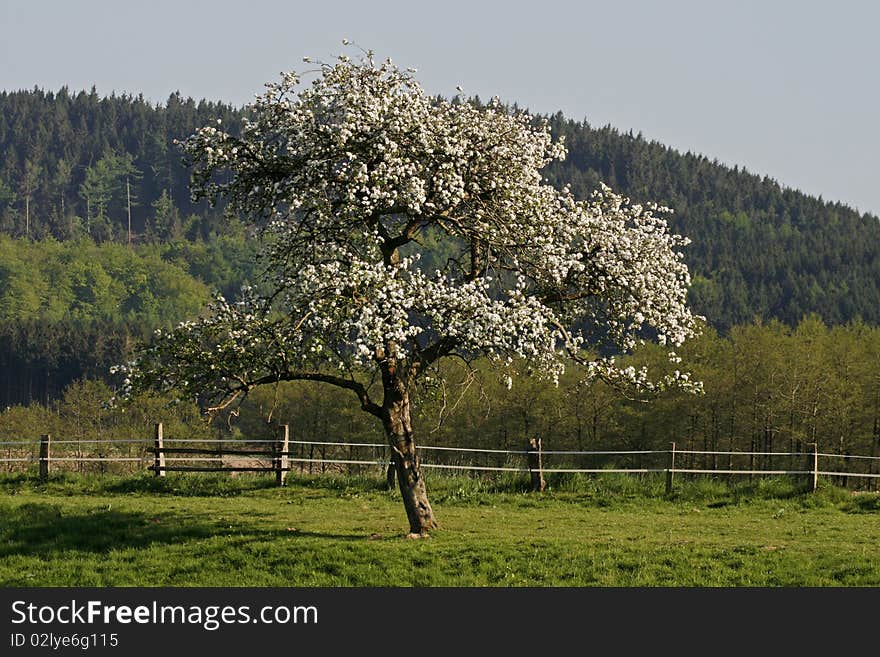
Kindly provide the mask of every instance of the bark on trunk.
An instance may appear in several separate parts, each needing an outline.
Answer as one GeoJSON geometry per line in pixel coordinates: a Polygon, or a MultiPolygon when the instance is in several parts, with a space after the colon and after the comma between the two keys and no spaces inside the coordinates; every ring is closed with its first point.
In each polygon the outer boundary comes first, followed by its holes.
{"type": "Polygon", "coordinates": [[[410,537],[426,537],[428,530],[438,527],[426,493],[426,489],[415,448],[410,417],[410,408],[408,394],[400,381],[392,381],[385,384],[385,398],[382,409],[383,413],[383,422],[392,452],[392,460],[397,480],[410,526],[410,537]]]}

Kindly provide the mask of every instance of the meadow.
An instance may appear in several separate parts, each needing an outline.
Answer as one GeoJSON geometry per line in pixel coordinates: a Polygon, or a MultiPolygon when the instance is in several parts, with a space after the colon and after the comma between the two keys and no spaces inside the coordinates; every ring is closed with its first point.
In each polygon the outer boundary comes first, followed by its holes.
{"type": "Polygon", "coordinates": [[[823,480],[817,493],[803,492],[801,483],[780,478],[734,484],[708,479],[681,479],[672,495],[665,495],[663,479],[608,475],[549,479],[550,489],[542,494],[527,492],[528,482],[520,476],[490,480],[434,475],[428,479],[429,492],[441,527],[424,540],[404,539],[406,521],[398,493],[385,491],[378,476],[290,476],[286,488],[276,488],[271,477],[177,474],[166,477],[60,474],[45,484],[31,473],[0,475],[0,586],[129,586],[462,587],[880,587],[880,494],[844,491],[823,480]]]}

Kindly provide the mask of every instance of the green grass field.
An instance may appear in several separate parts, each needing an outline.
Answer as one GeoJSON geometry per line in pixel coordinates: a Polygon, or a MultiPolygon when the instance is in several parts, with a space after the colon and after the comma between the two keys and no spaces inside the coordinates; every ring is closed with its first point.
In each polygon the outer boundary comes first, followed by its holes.
{"type": "Polygon", "coordinates": [[[880,494],[856,494],[824,484],[817,493],[801,493],[794,484],[778,480],[734,487],[711,481],[681,481],[672,497],[664,496],[662,481],[610,476],[591,479],[551,480],[551,490],[543,494],[525,493],[523,481],[511,479],[491,484],[465,478],[431,477],[427,483],[441,528],[424,540],[405,540],[406,518],[398,494],[381,491],[379,478],[291,477],[286,488],[277,490],[269,477],[181,475],[166,478],[59,475],[42,485],[31,475],[0,475],[0,586],[556,586],[681,587],[880,586],[880,494]]]}

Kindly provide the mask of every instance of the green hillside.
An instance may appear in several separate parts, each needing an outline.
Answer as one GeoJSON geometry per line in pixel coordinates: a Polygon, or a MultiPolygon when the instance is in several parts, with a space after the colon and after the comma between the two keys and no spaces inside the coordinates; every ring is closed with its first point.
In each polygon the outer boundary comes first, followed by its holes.
{"type": "Polygon", "coordinates": [[[861,214],[841,203],[831,203],[785,187],[771,178],[757,176],[739,167],[726,167],[701,155],[680,152],[638,135],[622,134],[610,127],[598,129],[557,116],[552,118],[555,134],[566,136],[570,157],[550,170],[550,178],[557,183],[571,183],[574,191],[585,196],[601,181],[641,202],[653,200],[674,209],[670,223],[675,231],[688,236],[694,242],[687,248],[686,259],[695,280],[690,294],[696,311],[704,315],[713,326],[724,331],[737,324],[776,319],[794,327],[807,314],[817,314],[830,324],[842,324],[857,318],[876,324],[880,319],[880,221],[875,215],[861,214]]]}
{"type": "MultiPolygon", "coordinates": [[[[557,115],[549,118],[555,134],[566,137],[569,158],[548,170],[548,177],[557,184],[570,183],[577,194],[584,197],[602,181],[638,201],[653,200],[673,208],[672,228],[693,240],[685,255],[694,277],[692,297],[694,308],[720,330],[756,319],[778,319],[792,327],[811,312],[833,325],[859,318],[871,323],[880,322],[880,221],[873,215],[861,214],[842,204],[823,201],[737,167],[730,168],[701,155],[680,152],[639,135],[623,134],[610,127],[598,128],[557,115]]],[[[65,240],[86,237],[98,242],[145,243],[206,239],[225,230],[224,210],[190,202],[188,171],[174,142],[219,119],[225,128],[236,131],[244,113],[225,104],[171,97],[163,104],[151,104],[141,97],[119,96],[100,97],[94,92],[61,90],[56,93],[38,90],[0,93],[0,231],[9,235],[65,240]]]]}
{"type": "Polygon", "coordinates": [[[37,241],[0,235],[0,369],[0,405],[4,406],[56,399],[69,383],[82,378],[108,378],[110,367],[129,360],[134,344],[149,337],[153,329],[196,316],[205,307],[215,289],[230,295],[249,276],[254,264],[253,242],[236,235],[215,236],[209,241],[185,241],[129,246],[109,242],[98,245],[86,238],[64,241],[51,238],[37,241]]]}

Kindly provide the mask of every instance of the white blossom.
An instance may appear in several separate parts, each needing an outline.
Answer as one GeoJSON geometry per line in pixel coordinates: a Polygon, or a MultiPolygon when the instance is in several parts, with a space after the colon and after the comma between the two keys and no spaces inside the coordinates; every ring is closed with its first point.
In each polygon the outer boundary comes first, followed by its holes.
{"type": "MultiPolygon", "coordinates": [[[[412,375],[422,374],[426,362],[450,353],[485,354],[501,363],[523,358],[549,379],[557,382],[567,360],[581,360],[598,339],[607,339],[625,353],[652,331],[660,343],[676,346],[695,335],[697,325],[685,302],[690,278],[680,252],[688,240],[668,232],[665,207],[634,205],[604,186],[586,201],[546,184],[541,171],[549,162],[566,157],[564,143],[552,140],[548,125],[523,112],[510,113],[496,98],[484,108],[427,97],[410,70],[400,70],[387,60],[377,65],[371,52],[357,63],[342,55],[306,87],[296,72],[286,73],[258,97],[239,137],[208,125],[183,144],[193,165],[193,198],[220,197],[262,229],[263,294],[248,288],[234,304],[218,296],[207,315],[155,336],[152,344],[131,367],[132,385],[177,387],[219,402],[256,383],[317,371],[330,363],[352,378],[359,371],[395,362],[412,375]],[[451,257],[432,258],[434,248],[451,257]]],[[[609,359],[590,359],[589,374],[648,389],[665,382],[652,382],[645,370],[620,369],[609,359]]],[[[685,373],[677,373],[666,383],[695,385],[685,373]]]]}

